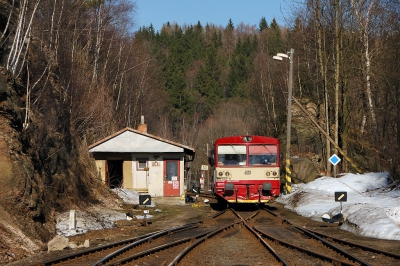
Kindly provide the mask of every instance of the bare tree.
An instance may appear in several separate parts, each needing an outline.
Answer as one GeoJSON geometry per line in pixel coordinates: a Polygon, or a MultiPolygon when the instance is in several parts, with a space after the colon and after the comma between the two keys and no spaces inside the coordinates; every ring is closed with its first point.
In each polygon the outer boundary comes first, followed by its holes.
{"type": "MultiPolygon", "coordinates": [[[[340,51],[340,38],[339,33],[340,35],[339,14],[339,0],[334,0],[334,35],[335,57],[335,89],[334,87],[335,95],[335,129],[334,136],[335,144],[338,145],[339,143],[339,104],[340,98],[339,100],[340,84],[340,66],[341,62],[340,51]]],[[[335,153],[337,153],[337,149],[336,148],[335,153]]]]}
{"type": "Polygon", "coordinates": [[[31,37],[31,30],[33,19],[35,15],[37,8],[41,0],[36,0],[32,8],[32,10],[28,0],[22,0],[22,3],[20,3],[20,8],[18,18],[18,23],[15,32],[15,36],[13,41],[11,47],[7,61],[6,65],[6,69],[12,72],[15,77],[17,77],[16,73],[18,72],[18,65],[20,70],[22,69],[25,62],[25,58],[29,45],[31,37]],[[24,57],[21,59],[22,55],[24,57]]]}
{"type": "MultiPolygon", "coordinates": [[[[315,15],[316,19],[315,21],[316,25],[317,43],[317,49],[319,64],[319,70],[322,78],[323,84],[325,113],[325,129],[328,135],[330,135],[330,130],[329,105],[328,80],[327,74],[328,70],[328,65],[327,58],[329,57],[326,50],[326,26],[324,25],[326,21],[323,16],[322,10],[326,8],[321,7],[321,0],[315,0],[315,15]]],[[[326,158],[329,158],[331,156],[331,152],[330,143],[328,139],[326,139],[326,158]]],[[[330,176],[331,166],[328,160],[326,160],[326,164],[327,174],[330,176]]]]}
{"type": "MultiPolygon", "coordinates": [[[[274,86],[274,74],[271,69],[272,58],[268,50],[268,34],[267,30],[265,30],[259,34],[258,49],[255,60],[252,79],[254,91],[253,93],[260,104],[260,120],[263,121],[262,125],[265,129],[265,134],[276,136],[281,129],[279,118],[282,115],[277,107],[284,103],[278,101],[283,97],[279,97],[280,93],[282,93],[282,88],[287,87],[286,85],[278,86],[274,86]]],[[[287,72],[285,64],[280,64],[280,68],[277,71],[284,69],[285,76],[287,72]]],[[[282,76],[282,73],[278,74],[282,76]]]]}
{"type": "MultiPolygon", "coordinates": [[[[370,44],[370,39],[369,37],[371,29],[372,10],[374,6],[378,4],[379,0],[352,0],[351,2],[354,14],[356,17],[359,25],[360,33],[360,39],[363,49],[363,57],[365,84],[365,88],[366,92],[368,109],[370,114],[372,126],[375,132],[377,129],[377,124],[374,105],[372,92],[371,87],[371,61],[372,57],[369,46],[370,44]]],[[[361,133],[365,130],[362,128],[361,133]]]]}
{"type": "Polygon", "coordinates": [[[95,16],[96,29],[95,30],[95,43],[93,61],[93,69],[92,82],[93,82],[97,79],[98,75],[98,67],[100,57],[100,53],[102,46],[104,35],[104,27],[103,22],[104,24],[103,9],[103,4],[100,4],[95,10],[96,13],[95,16]]]}
{"type": "Polygon", "coordinates": [[[9,13],[7,20],[7,22],[4,28],[4,31],[1,33],[0,40],[1,45],[3,45],[6,38],[7,37],[9,37],[5,34],[7,33],[10,26],[11,18],[13,17],[15,5],[15,0],[12,0],[12,2],[9,7],[10,10],[9,13]]]}

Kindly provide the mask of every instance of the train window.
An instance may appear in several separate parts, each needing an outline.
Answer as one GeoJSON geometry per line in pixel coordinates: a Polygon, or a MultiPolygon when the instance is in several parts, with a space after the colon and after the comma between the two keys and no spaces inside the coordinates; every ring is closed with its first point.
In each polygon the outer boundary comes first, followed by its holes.
{"type": "Polygon", "coordinates": [[[252,165],[276,165],[277,163],[277,146],[275,145],[269,145],[263,144],[265,145],[253,145],[249,146],[249,164],[252,165]]]}
{"type": "Polygon", "coordinates": [[[222,146],[218,146],[218,165],[246,165],[246,146],[242,145],[220,145],[222,146]]]}

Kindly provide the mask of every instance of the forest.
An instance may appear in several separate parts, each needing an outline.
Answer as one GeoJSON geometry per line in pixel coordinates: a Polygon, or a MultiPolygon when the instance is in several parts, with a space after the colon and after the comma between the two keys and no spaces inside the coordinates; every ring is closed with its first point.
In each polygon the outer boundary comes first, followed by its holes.
{"type": "MultiPolygon", "coordinates": [[[[293,63],[293,98],[308,110],[323,131],[310,124],[311,134],[305,135],[300,117],[310,119],[303,113],[293,113],[291,144],[291,156],[305,156],[318,153],[322,160],[322,170],[331,173],[332,167],[327,159],[339,149],[364,172],[388,171],[395,179],[400,177],[400,72],[398,63],[400,58],[400,4],[398,0],[318,0],[292,1],[290,12],[286,16],[286,25],[278,25],[275,19],[268,21],[262,16],[257,26],[230,20],[223,26],[199,22],[194,25],[177,25],[166,21],[161,30],[150,25],[135,30],[134,20],[137,7],[134,0],[1,0],[0,24],[0,63],[8,83],[13,85],[14,91],[1,95],[1,101],[9,101],[6,109],[2,107],[2,116],[8,118],[21,144],[22,153],[32,155],[31,171],[41,176],[40,185],[62,187],[61,194],[69,189],[57,176],[66,170],[72,173],[90,173],[90,159],[87,154],[87,146],[126,127],[136,128],[143,115],[149,133],[196,148],[196,156],[191,172],[196,173],[207,160],[207,152],[216,138],[238,134],[266,135],[280,138],[282,146],[286,144],[289,60],[273,61],[274,54],[294,51],[289,55],[293,63]],[[75,158],[74,164],[65,158],[75,158]]],[[[353,165],[344,160],[339,166],[339,172],[356,172],[353,165]]]]}

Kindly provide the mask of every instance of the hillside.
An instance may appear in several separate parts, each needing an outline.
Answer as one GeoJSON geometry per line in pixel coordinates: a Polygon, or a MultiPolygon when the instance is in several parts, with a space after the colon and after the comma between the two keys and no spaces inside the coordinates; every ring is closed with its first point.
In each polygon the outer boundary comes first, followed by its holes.
{"type": "MultiPolygon", "coordinates": [[[[64,211],[75,206],[82,208],[99,202],[93,197],[96,183],[90,178],[91,164],[86,150],[81,151],[71,132],[70,123],[70,115],[60,99],[60,87],[57,74],[52,71],[48,71],[46,79],[50,85],[42,89],[40,97],[35,99],[36,107],[30,106],[31,100],[28,96],[26,88],[30,86],[28,72],[15,73],[2,66],[0,70],[0,264],[19,259],[46,248],[46,243],[55,236],[55,212],[64,211]],[[27,107],[29,112],[29,119],[27,119],[27,107]]],[[[5,33],[0,51],[0,61],[3,66],[8,59],[10,50],[14,39],[18,12],[9,13],[12,8],[10,1],[0,0],[0,29],[5,33]]],[[[38,51],[34,54],[45,57],[45,51],[38,51]]],[[[37,43],[32,42],[30,47],[35,47],[37,43]]],[[[16,1],[14,5],[18,6],[20,2],[16,1]]]]}
{"type": "MultiPolygon", "coordinates": [[[[18,195],[21,195],[18,184],[21,180],[14,170],[13,165],[18,165],[17,157],[22,160],[22,156],[17,155],[21,145],[14,140],[19,138],[10,125],[10,121],[3,116],[0,116],[0,126],[1,130],[0,143],[0,227],[1,234],[0,235],[0,264],[4,264],[11,261],[24,257],[41,250],[43,243],[35,239],[34,235],[28,236],[21,229],[25,227],[32,222],[28,217],[21,215],[21,211],[12,207],[18,205],[18,195]]],[[[4,110],[4,102],[2,102],[1,109],[4,110]]]]}
{"type": "MultiPolygon", "coordinates": [[[[46,248],[46,244],[55,234],[55,219],[54,214],[58,211],[64,211],[77,205],[81,208],[97,202],[92,196],[95,184],[88,180],[90,167],[84,169],[85,165],[79,166],[73,158],[80,158],[80,153],[73,144],[68,151],[63,147],[70,132],[57,131],[50,123],[37,124],[34,130],[21,130],[22,126],[21,115],[21,100],[16,89],[18,85],[10,83],[3,71],[1,72],[0,86],[1,90],[0,95],[1,100],[0,105],[0,229],[0,264],[16,259],[20,259],[33,253],[46,248]],[[40,144],[36,132],[42,132],[40,144]]],[[[56,107],[46,115],[49,121],[58,119],[48,114],[57,113],[56,107]]],[[[45,115],[39,113],[38,116],[45,115]]]]}

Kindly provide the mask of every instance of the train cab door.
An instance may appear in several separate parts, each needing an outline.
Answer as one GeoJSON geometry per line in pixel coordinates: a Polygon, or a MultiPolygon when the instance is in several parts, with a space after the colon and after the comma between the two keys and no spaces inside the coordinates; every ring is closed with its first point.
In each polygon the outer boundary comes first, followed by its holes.
{"type": "Polygon", "coordinates": [[[164,196],[180,196],[180,183],[179,164],[179,160],[164,160],[164,196]]]}

